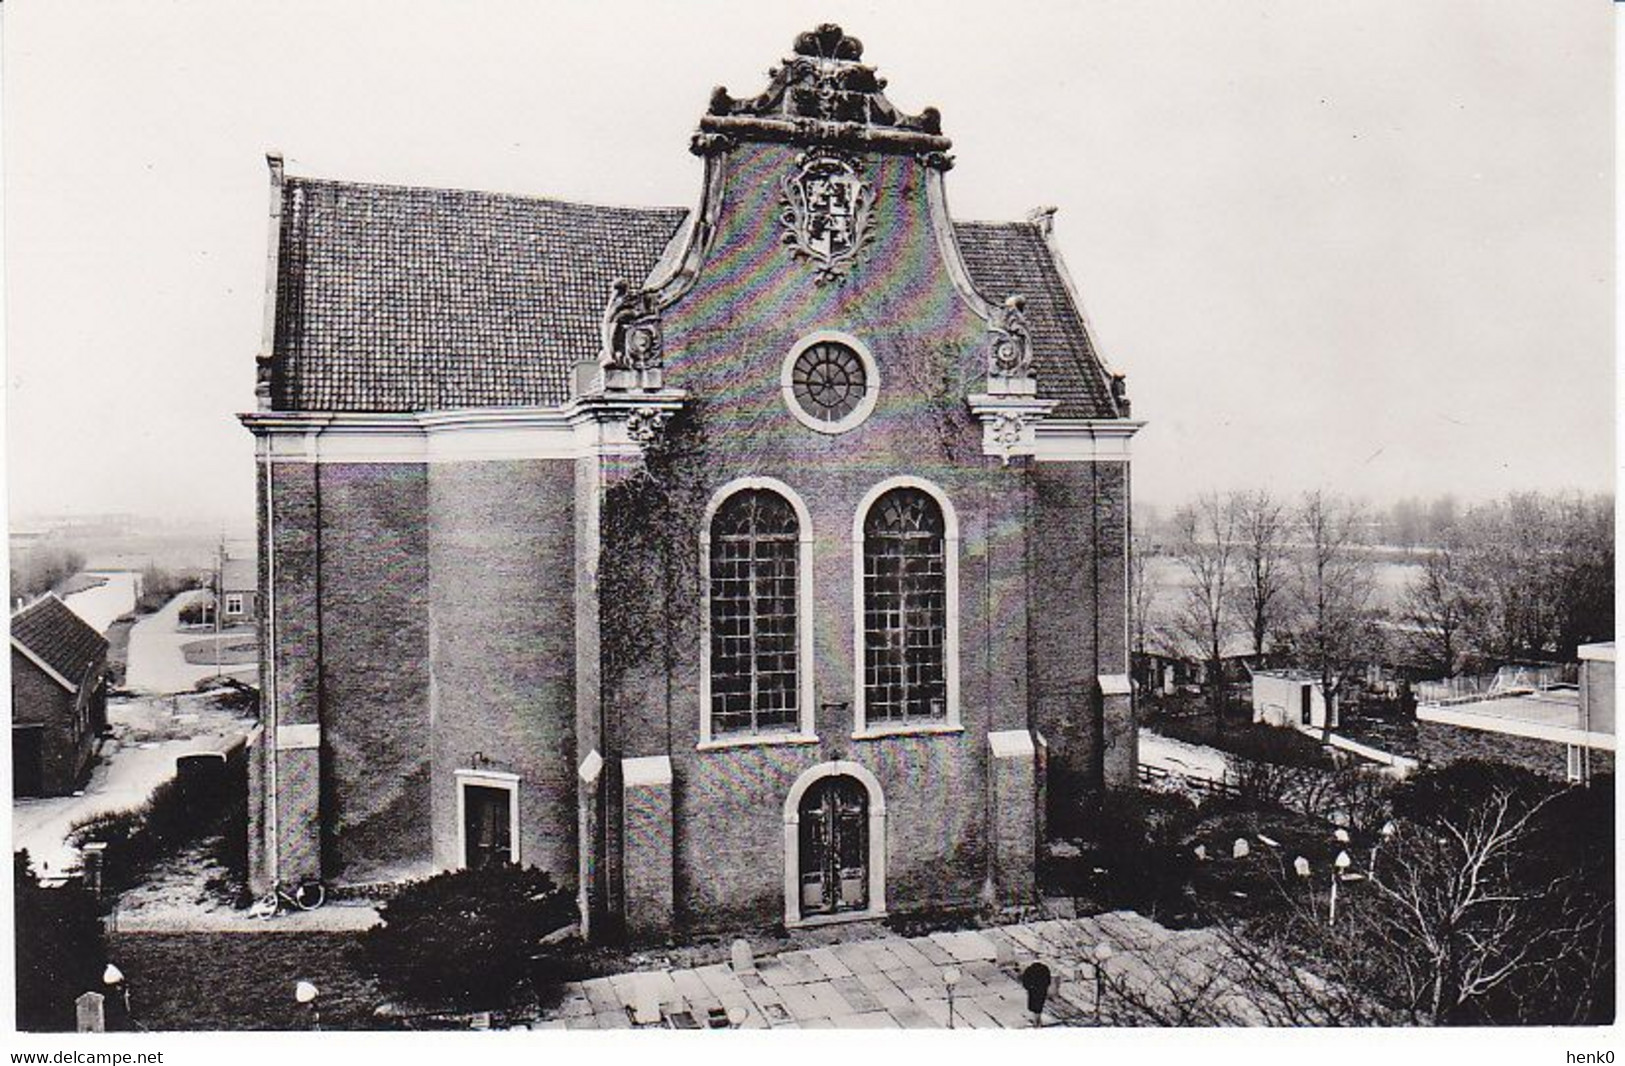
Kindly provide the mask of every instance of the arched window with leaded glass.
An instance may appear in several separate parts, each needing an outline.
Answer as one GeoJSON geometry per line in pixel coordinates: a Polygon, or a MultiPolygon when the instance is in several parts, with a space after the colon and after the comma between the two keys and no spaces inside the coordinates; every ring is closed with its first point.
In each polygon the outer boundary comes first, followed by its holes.
{"type": "Polygon", "coordinates": [[[862,711],[860,727],[869,730],[957,724],[953,620],[956,537],[942,503],[921,485],[901,484],[881,492],[864,512],[861,530],[862,711]]]}
{"type": "Polygon", "coordinates": [[[707,529],[707,720],[701,741],[723,741],[765,734],[797,732],[802,723],[802,588],[801,561],[803,542],[802,517],[784,494],[767,487],[747,487],[729,493],[714,510],[707,529]]]}

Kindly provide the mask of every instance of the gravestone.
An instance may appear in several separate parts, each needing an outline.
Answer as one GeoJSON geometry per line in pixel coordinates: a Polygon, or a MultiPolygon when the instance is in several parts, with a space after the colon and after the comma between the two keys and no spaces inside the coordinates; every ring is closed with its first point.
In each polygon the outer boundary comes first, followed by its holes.
{"type": "Polygon", "coordinates": [[[105,1032],[105,1016],[104,995],[92,991],[80,995],[76,1000],[77,1032],[105,1032]]]}
{"type": "Polygon", "coordinates": [[[756,968],[754,962],[753,952],[750,942],[744,938],[734,939],[731,948],[731,965],[735,973],[754,972],[756,968]]]}
{"type": "Polygon", "coordinates": [[[1233,858],[1238,859],[1246,858],[1250,852],[1250,848],[1248,842],[1243,838],[1237,838],[1233,846],[1233,858]]]}

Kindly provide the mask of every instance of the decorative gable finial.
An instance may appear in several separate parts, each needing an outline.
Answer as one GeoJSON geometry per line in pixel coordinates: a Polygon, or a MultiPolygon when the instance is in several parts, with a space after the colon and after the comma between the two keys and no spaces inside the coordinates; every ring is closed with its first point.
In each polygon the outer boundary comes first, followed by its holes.
{"type": "Polygon", "coordinates": [[[769,86],[755,98],[735,99],[722,87],[715,89],[690,150],[702,155],[729,150],[738,140],[760,140],[913,154],[927,165],[947,169],[951,142],[941,135],[940,114],[932,107],[913,117],[897,110],[883,94],[886,84],[873,67],[862,63],[863,44],[830,22],[797,36],[792,55],[768,72],[769,86]]]}
{"type": "Polygon", "coordinates": [[[1018,294],[1009,296],[995,311],[989,326],[988,387],[991,394],[1015,394],[1032,395],[1036,393],[1036,382],[1033,370],[1031,338],[1024,297],[1018,294]]]}
{"type": "Polygon", "coordinates": [[[600,364],[606,390],[657,389],[663,387],[663,362],[660,308],[656,294],[646,289],[635,289],[624,279],[616,279],[612,284],[609,298],[601,318],[601,349],[600,364]]]}

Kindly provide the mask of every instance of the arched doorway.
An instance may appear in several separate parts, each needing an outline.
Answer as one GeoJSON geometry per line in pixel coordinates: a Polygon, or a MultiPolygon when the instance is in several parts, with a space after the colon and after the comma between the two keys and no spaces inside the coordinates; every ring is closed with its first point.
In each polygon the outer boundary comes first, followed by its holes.
{"type": "Polygon", "coordinates": [[[856,778],[845,775],[826,777],[809,788],[799,804],[799,854],[800,912],[801,918],[868,910],[868,819],[866,790],[856,778]]]}
{"type": "Polygon", "coordinates": [[[784,803],[785,919],[788,926],[859,917],[876,917],[885,914],[885,806],[879,782],[869,771],[851,761],[836,761],[808,768],[796,781],[784,803]]]}

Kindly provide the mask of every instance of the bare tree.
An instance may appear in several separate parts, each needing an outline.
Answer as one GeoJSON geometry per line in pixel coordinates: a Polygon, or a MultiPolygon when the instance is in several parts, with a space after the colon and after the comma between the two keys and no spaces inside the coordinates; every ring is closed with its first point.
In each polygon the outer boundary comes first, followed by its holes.
{"type": "Polygon", "coordinates": [[[1131,633],[1131,650],[1134,656],[1143,656],[1146,652],[1156,597],[1156,589],[1149,565],[1154,550],[1150,540],[1136,524],[1132,540],[1130,563],[1130,581],[1129,598],[1131,633]]]}
{"type": "Polygon", "coordinates": [[[1531,790],[1504,775],[1472,798],[1418,821],[1400,820],[1393,834],[1371,853],[1368,881],[1377,894],[1370,940],[1414,1015],[1444,1024],[1459,1022],[1554,1020],[1554,1009],[1579,1022],[1593,1012],[1602,977],[1610,987],[1613,979],[1611,872],[1603,881],[1603,900],[1578,864],[1552,861],[1548,839],[1555,831],[1548,810],[1564,793],[1531,790]]]}
{"type": "Polygon", "coordinates": [[[1206,663],[1209,700],[1218,724],[1222,724],[1224,701],[1223,659],[1225,642],[1234,629],[1230,591],[1234,577],[1238,530],[1238,510],[1233,498],[1209,493],[1174,515],[1172,553],[1187,575],[1183,596],[1172,625],[1183,639],[1198,650],[1206,663]]]}
{"type": "Polygon", "coordinates": [[[1273,625],[1277,623],[1284,608],[1289,580],[1288,563],[1289,517],[1285,506],[1264,489],[1239,494],[1235,497],[1238,528],[1238,575],[1236,595],[1241,615],[1250,629],[1253,655],[1262,656],[1273,625]]]}
{"type": "Polygon", "coordinates": [[[1356,504],[1316,491],[1305,494],[1298,516],[1302,544],[1296,552],[1298,594],[1303,606],[1303,624],[1298,653],[1319,674],[1321,689],[1329,707],[1338,696],[1350,668],[1370,654],[1374,637],[1374,620],[1371,609],[1374,587],[1374,567],[1370,557],[1360,552],[1358,536],[1362,515],[1356,504]]]}
{"type": "Polygon", "coordinates": [[[1535,659],[1572,660],[1577,645],[1614,636],[1613,497],[1522,493],[1473,507],[1460,524],[1460,541],[1455,563],[1463,585],[1470,590],[1463,630],[1466,645],[1481,657],[1501,662],[1535,659]]]}
{"type": "Polygon", "coordinates": [[[1423,559],[1420,573],[1405,594],[1402,608],[1404,620],[1412,626],[1412,640],[1416,654],[1431,671],[1446,677],[1454,677],[1461,668],[1465,651],[1464,631],[1473,606],[1458,561],[1459,549],[1452,538],[1444,546],[1428,550],[1423,559]]]}

